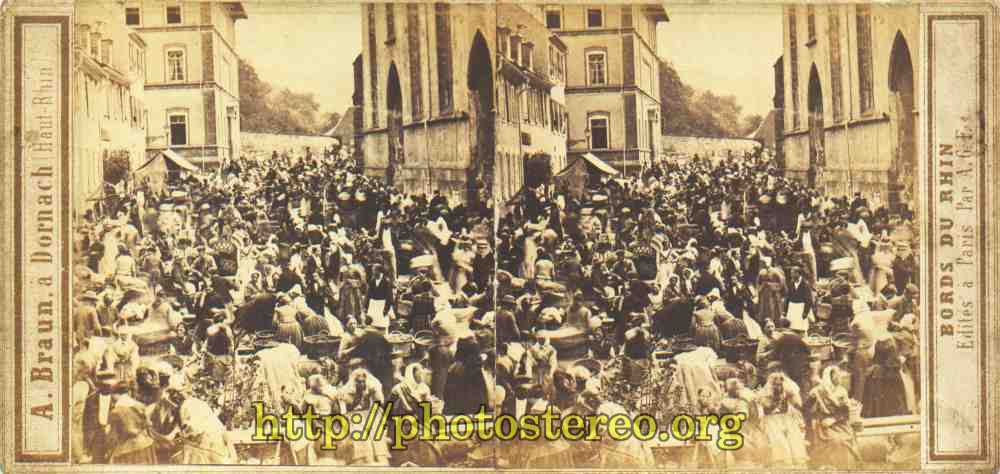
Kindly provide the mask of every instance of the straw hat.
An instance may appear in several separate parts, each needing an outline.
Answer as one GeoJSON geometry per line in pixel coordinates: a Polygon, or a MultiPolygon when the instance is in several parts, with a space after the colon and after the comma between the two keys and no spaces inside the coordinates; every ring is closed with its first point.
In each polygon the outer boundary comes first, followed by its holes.
{"type": "Polygon", "coordinates": [[[433,266],[434,256],[425,254],[413,258],[410,263],[410,267],[414,269],[419,268],[424,268],[433,266]]]}

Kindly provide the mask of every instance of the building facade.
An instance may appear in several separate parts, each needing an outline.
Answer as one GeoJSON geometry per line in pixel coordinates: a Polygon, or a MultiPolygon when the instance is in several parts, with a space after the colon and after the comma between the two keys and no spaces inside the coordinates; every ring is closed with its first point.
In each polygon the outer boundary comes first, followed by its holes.
{"type": "Polygon", "coordinates": [[[444,3],[429,4],[367,3],[362,6],[363,41],[360,82],[355,81],[356,95],[362,98],[362,128],[358,131],[366,174],[383,177],[407,192],[430,192],[437,190],[454,202],[464,201],[485,191],[493,137],[477,131],[492,129],[492,51],[496,51],[494,37],[496,18],[487,7],[444,3]]]}
{"type": "Polygon", "coordinates": [[[919,9],[912,6],[845,5],[788,6],[784,7],[784,49],[782,58],[784,125],[782,146],[786,174],[810,183],[836,195],[862,192],[870,200],[890,206],[915,202],[916,148],[916,98],[920,92],[918,71],[913,65],[913,58],[919,58],[919,9]]]}
{"type": "Polygon", "coordinates": [[[784,74],[783,57],[779,57],[773,65],[774,75],[774,85],[775,91],[772,98],[773,108],[772,112],[773,116],[773,131],[775,139],[774,149],[776,165],[781,169],[786,169],[783,139],[784,133],[784,121],[785,117],[784,104],[784,74]]]}
{"type": "Polygon", "coordinates": [[[144,98],[146,44],[141,37],[124,24],[124,3],[104,0],[82,0],[75,3],[75,36],[73,57],[72,142],[73,209],[79,214],[91,208],[102,194],[105,178],[105,163],[113,161],[124,165],[123,172],[145,163],[147,109],[144,98]]]}
{"type": "Polygon", "coordinates": [[[239,119],[239,58],[236,46],[235,22],[248,17],[240,2],[194,2],[167,0],[127,0],[122,21],[141,34],[146,43],[146,98],[148,105],[148,136],[147,153],[151,155],[168,148],[187,158],[196,165],[210,167],[239,155],[240,132],[239,119]]]}
{"type": "Polygon", "coordinates": [[[555,175],[567,165],[566,149],[567,129],[565,98],[566,63],[567,51],[566,45],[547,29],[541,11],[535,8],[500,3],[497,7],[497,42],[496,121],[497,125],[496,170],[494,197],[499,203],[507,202],[525,185],[525,162],[535,155],[548,155],[551,172],[555,175]]]}
{"type": "Polygon", "coordinates": [[[539,6],[547,27],[567,46],[565,95],[568,114],[568,153],[573,156],[589,152],[627,173],[636,172],[660,153],[660,108],[657,39],[657,25],[669,19],[662,6],[637,4],[613,5],[564,4],[539,6]]]}

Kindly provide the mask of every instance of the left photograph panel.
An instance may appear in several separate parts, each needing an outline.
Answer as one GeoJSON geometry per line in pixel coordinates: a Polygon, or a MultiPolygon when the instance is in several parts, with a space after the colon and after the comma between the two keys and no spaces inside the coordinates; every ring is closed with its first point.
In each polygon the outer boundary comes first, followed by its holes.
{"type": "Polygon", "coordinates": [[[73,464],[271,465],[493,467],[493,444],[461,434],[483,429],[496,406],[494,308],[494,65],[497,14],[490,5],[381,3],[207,2],[160,0],[78,0],[55,27],[4,23],[15,30],[19,109],[34,113],[13,118],[20,154],[15,190],[17,282],[17,329],[23,347],[14,354],[17,459],[24,462],[41,442],[73,464]],[[49,352],[65,349],[49,373],[37,366],[44,323],[61,314],[49,352]],[[70,132],[51,144],[41,127],[61,112],[70,132]],[[35,247],[44,229],[63,234],[61,253],[35,247]],[[52,275],[64,275],[65,286],[32,274],[44,252],[52,275]],[[45,102],[40,87],[63,87],[63,108],[45,102]],[[57,56],[45,47],[65,52],[64,71],[30,59],[57,56]],[[53,195],[48,211],[34,196],[46,186],[53,195]],[[66,151],[39,162],[50,144],[66,151]],[[39,409],[39,401],[53,401],[52,412],[39,409]]]}

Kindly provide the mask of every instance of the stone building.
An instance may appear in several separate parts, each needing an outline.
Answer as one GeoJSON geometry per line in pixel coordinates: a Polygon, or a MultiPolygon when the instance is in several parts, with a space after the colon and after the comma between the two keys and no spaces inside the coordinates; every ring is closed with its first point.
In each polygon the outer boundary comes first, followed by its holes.
{"type": "Polygon", "coordinates": [[[564,89],[567,46],[546,28],[542,11],[535,8],[500,3],[497,7],[497,34],[498,44],[496,125],[497,131],[496,172],[494,196],[497,201],[506,202],[525,185],[525,161],[537,153],[548,155],[551,172],[555,175],[567,165],[566,147],[567,127],[564,89]]]}
{"type": "Polygon", "coordinates": [[[566,44],[568,51],[566,62],[566,105],[568,113],[568,154],[578,156],[588,152],[628,173],[640,170],[642,163],[649,162],[660,153],[660,108],[657,39],[657,25],[670,20],[662,6],[651,4],[604,5],[590,4],[538,5],[545,18],[546,26],[566,44]]]}
{"type": "Polygon", "coordinates": [[[916,6],[844,5],[784,6],[784,46],[782,60],[783,81],[777,83],[784,111],[782,151],[787,175],[812,183],[836,195],[863,192],[868,199],[891,206],[914,201],[916,166],[916,98],[919,93],[919,77],[912,58],[919,58],[919,10],[916,6]]]}
{"type": "Polygon", "coordinates": [[[484,6],[445,3],[427,4],[366,3],[362,6],[363,42],[359,82],[356,74],[355,95],[362,98],[362,127],[358,130],[366,174],[384,177],[407,192],[439,190],[453,201],[463,201],[484,191],[488,162],[492,160],[493,136],[492,104],[493,60],[491,52],[495,50],[496,15],[484,6]]]}
{"type": "Polygon", "coordinates": [[[144,98],[146,44],[141,37],[124,24],[125,12],[123,3],[104,0],[78,0],[75,5],[75,36],[72,72],[72,174],[73,178],[72,207],[78,215],[93,207],[101,195],[105,179],[104,166],[106,160],[116,160],[128,167],[140,166],[145,160],[147,110],[144,98]]]}
{"type": "Polygon", "coordinates": [[[235,21],[248,18],[241,2],[204,2],[165,0],[128,0],[125,4],[125,14],[118,18],[141,34],[146,43],[146,98],[148,105],[148,138],[147,153],[151,156],[167,147],[199,166],[215,166],[231,157],[239,156],[240,131],[238,107],[239,103],[239,59],[236,42],[235,21]]]}

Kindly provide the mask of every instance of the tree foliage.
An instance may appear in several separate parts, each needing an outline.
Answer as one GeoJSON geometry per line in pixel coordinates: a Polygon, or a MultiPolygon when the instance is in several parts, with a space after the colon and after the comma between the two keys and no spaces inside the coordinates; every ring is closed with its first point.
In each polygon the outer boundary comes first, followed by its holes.
{"type": "Polygon", "coordinates": [[[747,116],[743,120],[742,135],[746,136],[754,132],[761,124],[765,118],[758,114],[752,114],[747,116]]]}
{"type": "Polygon", "coordinates": [[[320,129],[322,134],[331,130],[340,122],[342,115],[336,112],[330,112],[328,113],[324,113],[322,116],[320,129]]]}
{"type": "Polygon", "coordinates": [[[294,134],[318,134],[327,131],[326,127],[328,115],[320,115],[320,105],[312,93],[297,93],[287,88],[275,89],[273,85],[261,79],[251,64],[241,58],[239,66],[241,130],[251,132],[294,134]]]}
{"type": "Polygon", "coordinates": [[[699,91],[684,83],[674,67],[669,61],[661,60],[659,64],[659,82],[661,102],[661,132],[666,135],[714,137],[727,137],[746,136],[744,132],[749,123],[750,117],[742,118],[742,108],[739,104],[736,97],[732,95],[720,96],[708,90],[699,91]]]}

